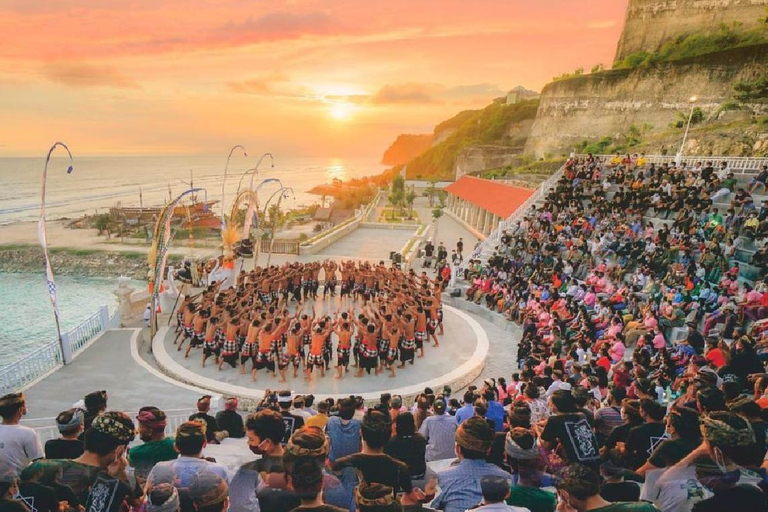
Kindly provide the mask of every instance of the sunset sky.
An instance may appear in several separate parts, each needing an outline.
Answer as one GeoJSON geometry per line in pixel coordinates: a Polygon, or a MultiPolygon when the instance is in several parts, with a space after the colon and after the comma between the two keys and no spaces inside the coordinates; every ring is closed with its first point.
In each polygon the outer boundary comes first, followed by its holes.
{"type": "Polygon", "coordinates": [[[467,108],[479,108],[518,84],[538,90],[557,74],[612,61],[628,0],[319,0],[246,1],[235,0],[0,0],[0,156],[40,155],[54,140],[64,140],[80,154],[218,154],[241,142],[254,152],[271,151],[279,154],[334,157],[379,156],[399,133],[430,133],[435,124],[467,108]]]}

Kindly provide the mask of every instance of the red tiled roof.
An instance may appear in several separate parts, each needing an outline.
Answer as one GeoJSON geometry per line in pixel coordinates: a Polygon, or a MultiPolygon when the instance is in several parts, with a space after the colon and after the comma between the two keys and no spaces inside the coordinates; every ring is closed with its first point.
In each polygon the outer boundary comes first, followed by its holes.
{"type": "Polygon", "coordinates": [[[447,192],[467,201],[504,219],[513,213],[533,194],[534,190],[510,186],[499,182],[468,176],[463,176],[458,180],[445,188],[447,192]]]}

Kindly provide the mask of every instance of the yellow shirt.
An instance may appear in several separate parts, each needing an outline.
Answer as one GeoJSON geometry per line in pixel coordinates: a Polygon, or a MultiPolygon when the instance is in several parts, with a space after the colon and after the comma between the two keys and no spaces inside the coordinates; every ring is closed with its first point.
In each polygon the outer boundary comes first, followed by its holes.
{"type": "Polygon", "coordinates": [[[309,427],[318,427],[324,430],[329,418],[328,414],[318,413],[306,420],[305,425],[309,427]]]}

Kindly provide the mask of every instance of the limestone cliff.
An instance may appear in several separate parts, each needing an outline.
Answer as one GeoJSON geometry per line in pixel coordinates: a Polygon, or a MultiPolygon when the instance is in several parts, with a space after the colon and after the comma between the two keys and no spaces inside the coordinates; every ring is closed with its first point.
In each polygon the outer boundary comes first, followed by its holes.
{"type": "Polygon", "coordinates": [[[716,31],[721,24],[732,25],[736,23],[746,30],[756,27],[766,15],[767,0],[629,0],[623,32],[618,44],[615,61],[619,61],[633,53],[658,51],[663,44],[687,34],[716,31]]]}
{"type": "MultiPolygon", "coordinates": [[[[621,137],[632,125],[645,127],[647,138],[657,137],[659,144],[650,151],[656,152],[662,148],[658,146],[682,139],[681,131],[669,133],[671,124],[683,117],[687,118],[690,107],[686,99],[694,95],[698,96],[697,105],[712,124],[709,129],[715,132],[718,128],[716,120],[725,104],[733,99],[735,83],[749,81],[768,75],[768,43],[704,55],[688,59],[662,63],[630,69],[616,69],[549,83],[542,92],[538,113],[525,149],[527,154],[537,158],[571,152],[582,141],[599,139],[605,137],[621,137]],[[670,142],[661,140],[666,133],[670,142]]],[[[743,115],[749,118],[765,114],[768,106],[764,102],[741,105],[743,115]]],[[[740,147],[739,154],[749,153],[748,148],[740,147]]],[[[729,132],[724,128],[720,135],[727,137],[729,132]]],[[[669,152],[674,153],[678,148],[668,147],[669,152]]],[[[758,128],[757,138],[763,139],[758,128]]]]}

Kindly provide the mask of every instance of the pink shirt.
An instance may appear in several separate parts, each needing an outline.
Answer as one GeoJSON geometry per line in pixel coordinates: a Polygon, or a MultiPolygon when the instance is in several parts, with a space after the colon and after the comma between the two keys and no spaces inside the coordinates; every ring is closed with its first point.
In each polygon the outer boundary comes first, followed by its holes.
{"type": "Polygon", "coordinates": [[[666,344],[666,342],[662,334],[661,333],[657,333],[655,337],[653,339],[653,344],[654,348],[659,349],[663,348],[666,344]]]}
{"type": "Polygon", "coordinates": [[[591,307],[595,305],[596,301],[596,296],[593,292],[589,292],[585,294],[583,301],[585,305],[591,307]]]}

